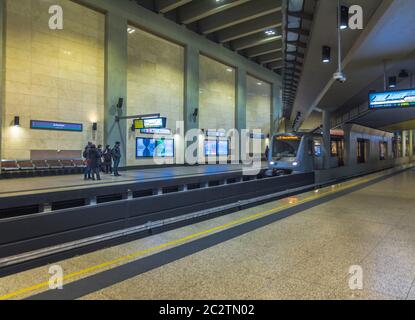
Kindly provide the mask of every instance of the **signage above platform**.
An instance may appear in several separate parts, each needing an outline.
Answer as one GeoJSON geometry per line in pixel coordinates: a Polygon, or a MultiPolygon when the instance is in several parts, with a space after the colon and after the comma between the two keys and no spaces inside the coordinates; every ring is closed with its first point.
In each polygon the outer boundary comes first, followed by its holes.
{"type": "Polygon", "coordinates": [[[158,128],[160,129],[154,128],[151,128],[147,129],[140,129],[140,133],[143,134],[156,135],[154,134],[167,135],[171,135],[172,133],[171,129],[163,128],[158,128]]]}
{"type": "Polygon", "coordinates": [[[45,130],[68,131],[75,132],[82,132],[83,130],[83,124],[75,123],[55,122],[47,121],[35,120],[31,120],[30,124],[30,128],[32,129],[45,130]]]}
{"type": "Polygon", "coordinates": [[[369,93],[369,108],[372,109],[400,108],[411,107],[415,106],[415,89],[406,90],[392,91],[381,92],[369,93]]]}
{"type": "Polygon", "coordinates": [[[136,130],[147,129],[154,129],[165,128],[167,123],[167,119],[162,117],[160,118],[153,118],[135,119],[134,122],[134,127],[136,130]]]}

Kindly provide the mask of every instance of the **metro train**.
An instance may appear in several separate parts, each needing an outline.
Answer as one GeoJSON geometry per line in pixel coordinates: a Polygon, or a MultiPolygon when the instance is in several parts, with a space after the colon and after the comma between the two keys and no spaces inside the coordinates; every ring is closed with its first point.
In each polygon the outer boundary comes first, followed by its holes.
{"type": "MultiPolygon", "coordinates": [[[[333,150],[326,151],[324,147],[323,138],[322,134],[316,133],[304,133],[299,132],[295,133],[280,133],[273,135],[270,145],[270,149],[268,159],[268,169],[265,174],[269,176],[283,174],[311,172],[315,170],[323,169],[324,163],[324,155],[329,151],[333,157],[333,150]]],[[[339,160],[339,165],[341,165],[343,151],[338,149],[343,149],[343,137],[331,135],[331,147],[336,150],[336,156],[339,160]]]]}

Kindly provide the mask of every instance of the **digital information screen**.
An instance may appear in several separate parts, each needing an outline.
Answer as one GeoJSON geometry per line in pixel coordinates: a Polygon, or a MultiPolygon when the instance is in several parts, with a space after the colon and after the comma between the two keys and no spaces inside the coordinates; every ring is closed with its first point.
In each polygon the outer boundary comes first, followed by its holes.
{"type": "Polygon", "coordinates": [[[229,154],[229,141],[225,140],[219,140],[218,143],[218,150],[217,152],[218,156],[228,156],[229,154]]]}
{"type": "Polygon", "coordinates": [[[138,137],[140,138],[136,138],[136,158],[140,158],[163,157],[174,157],[174,139],[162,139],[158,140],[150,138],[142,138],[138,137]]]}
{"type": "Polygon", "coordinates": [[[204,143],[205,156],[211,157],[212,156],[216,156],[217,154],[217,144],[218,146],[217,140],[205,140],[204,143]]]}
{"type": "Polygon", "coordinates": [[[167,123],[167,118],[150,118],[146,119],[135,119],[134,122],[134,127],[136,130],[147,129],[154,129],[165,128],[167,123]]]}
{"type": "Polygon", "coordinates": [[[158,157],[173,158],[174,156],[174,139],[161,139],[156,142],[156,151],[155,156],[158,157]]]}
{"type": "Polygon", "coordinates": [[[30,129],[47,130],[67,131],[76,132],[82,132],[83,130],[83,124],[73,123],[55,122],[47,121],[35,120],[31,120],[30,125],[30,129]]]}
{"type": "Polygon", "coordinates": [[[373,93],[369,93],[369,108],[372,109],[398,108],[415,106],[415,89],[411,89],[409,90],[392,91],[373,93]]]}
{"type": "Polygon", "coordinates": [[[145,138],[136,138],[136,157],[139,158],[149,158],[154,156],[154,154],[156,147],[156,141],[155,139],[145,138]]]}

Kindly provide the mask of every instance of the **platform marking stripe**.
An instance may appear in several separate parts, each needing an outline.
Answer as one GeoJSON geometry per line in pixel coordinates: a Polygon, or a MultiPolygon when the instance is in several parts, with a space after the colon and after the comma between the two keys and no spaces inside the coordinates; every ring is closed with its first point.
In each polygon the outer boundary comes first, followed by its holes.
{"type": "MultiPolygon", "coordinates": [[[[307,202],[321,198],[329,194],[337,193],[347,189],[353,188],[355,186],[366,183],[377,178],[369,179],[368,178],[337,188],[334,190],[329,187],[327,191],[307,197],[295,203],[289,203],[276,208],[265,211],[232,221],[222,225],[213,228],[189,235],[185,237],[162,244],[155,247],[143,250],[112,260],[69,274],[63,277],[63,280],[68,280],[78,276],[88,274],[88,273],[109,267],[114,267],[123,262],[131,261],[144,255],[151,253],[170,247],[181,244],[190,240],[193,240],[199,237],[213,233],[213,232],[223,230],[233,226],[257,219],[265,216],[277,213],[284,210],[298,206],[307,202]]],[[[5,300],[37,290],[49,286],[49,280],[41,283],[25,288],[16,291],[2,296],[0,296],[0,300],[5,300]]]]}

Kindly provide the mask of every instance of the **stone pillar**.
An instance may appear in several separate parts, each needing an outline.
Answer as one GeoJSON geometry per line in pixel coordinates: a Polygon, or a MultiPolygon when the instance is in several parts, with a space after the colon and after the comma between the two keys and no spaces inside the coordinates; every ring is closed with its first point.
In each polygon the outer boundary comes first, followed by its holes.
{"type": "MultiPolygon", "coordinates": [[[[3,50],[0,50],[0,92],[4,93],[5,73],[5,68],[4,64],[5,60],[4,57],[5,39],[4,35],[5,31],[4,29],[6,12],[5,11],[5,0],[0,0],[0,45],[3,50]]],[[[2,143],[2,133],[4,129],[5,123],[5,98],[3,93],[0,98],[0,160],[3,154],[2,143]]],[[[1,167],[1,161],[0,163],[0,169],[1,167]]]]}
{"type": "Polygon", "coordinates": [[[413,157],[414,153],[413,139],[414,131],[412,130],[410,130],[408,131],[409,135],[409,156],[412,157],[413,157]]]}
{"type": "Polygon", "coordinates": [[[184,108],[184,124],[185,134],[188,130],[195,129],[199,129],[199,118],[200,114],[199,109],[199,50],[189,45],[185,46],[185,85],[184,108]],[[197,113],[197,117],[193,116],[197,113]]]}
{"type": "Polygon", "coordinates": [[[323,111],[323,140],[325,152],[324,157],[324,167],[325,169],[329,169],[330,167],[331,147],[330,128],[331,130],[330,117],[330,112],[328,111],[323,111]]]}
{"type": "Polygon", "coordinates": [[[236,88],[236,97],[235,120],[235,128],[239,133],[240,137],[239,141],[239,145],[235,146],[238,148],[237,154],[241,157],[238,159],[243,159],[243,155],[241,154],[242,130],[247,129],[247,120],[246,116],[247,112],[247,73],[245,69],[239,67],[236,72],[236,80],[235,84],[236,88]]]}
{"type": "Polygon", "coordinates": [[[127,147],[126,143],[127,139],[127,120],[120,120],[118,123],[115,119],[116,116],[128,116],[127,95],[127,74],[128,52],[128,35],[127,31],[128,23],[126,18],[118,16],[110,12],[106,16],[106,36],[105,51],[106,55],[105,64],[105,85],[104,140],[106,144],[114,145],[116,141],[121,142],[121,147],[122,157],[120,166],[125,167],[127,163],[127,147]],[[122,109],[117,108],[119,98],[124,98],[122,109]]]}
{"type": "Polygon", "coordinates": [[[279,121],[281,117],[282,113],[282,104],[281,89],[280,85],[274,83],[272,86],[272,96],[271,117],[271,137],[278,129],[279,121]]]}

